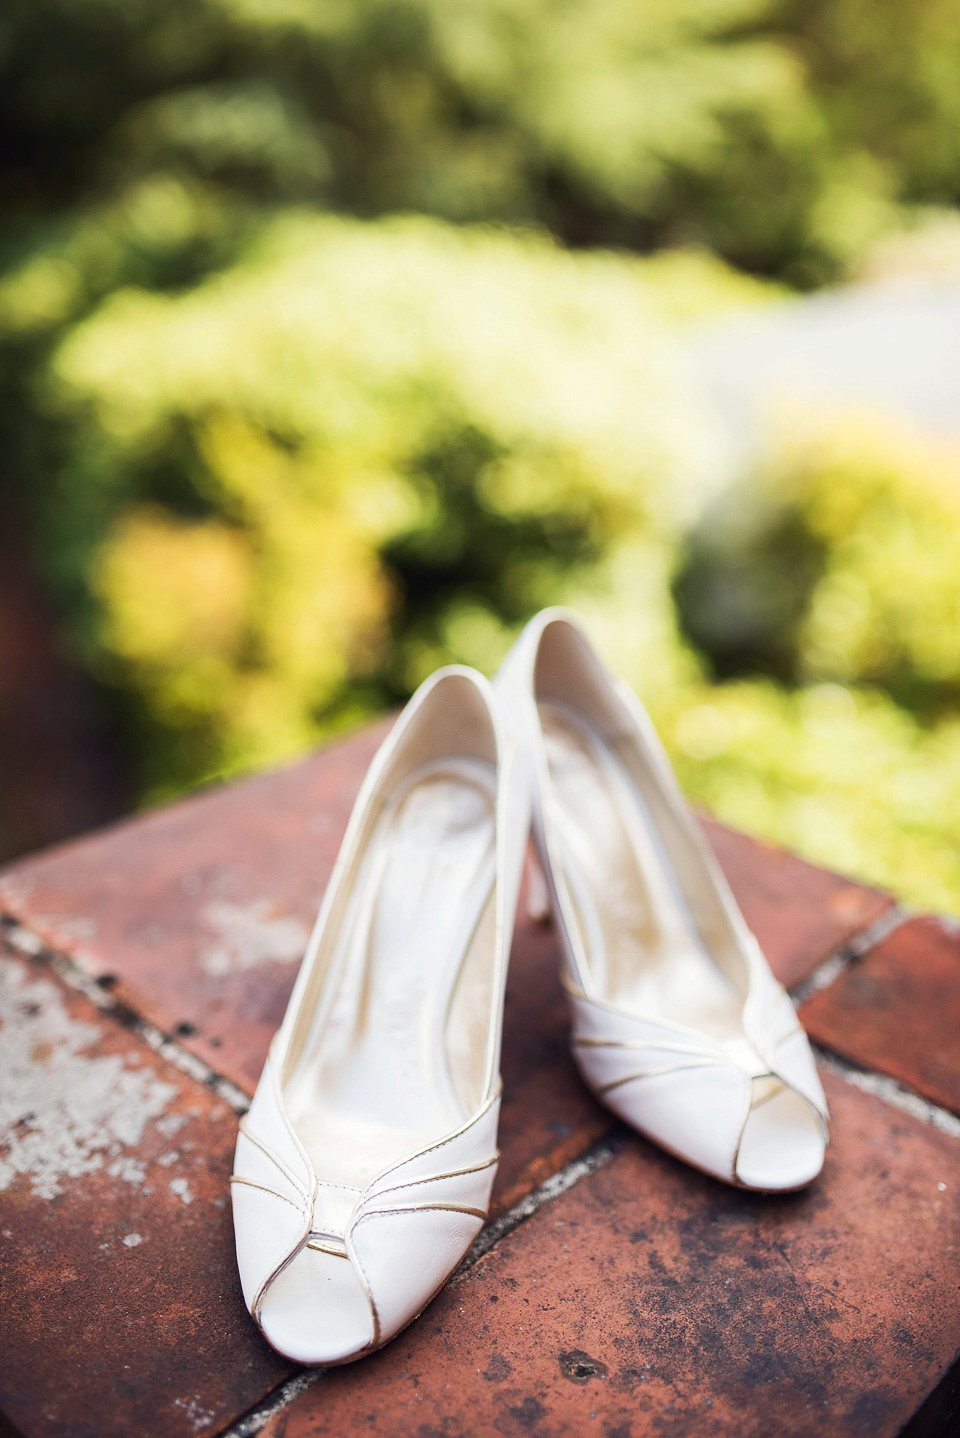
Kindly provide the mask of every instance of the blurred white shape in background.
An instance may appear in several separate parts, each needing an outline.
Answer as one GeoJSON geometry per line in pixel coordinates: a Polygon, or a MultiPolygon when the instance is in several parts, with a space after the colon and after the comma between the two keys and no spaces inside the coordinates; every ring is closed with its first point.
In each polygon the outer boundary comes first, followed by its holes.
{"type": "Polygon", "coordinates": [[[913,426],[931,439],[960,440],[960,277],[933,277],[891,277],[792,301],[699,327],[691,337],[693,367],[727,430],[729,478],[745,471],[761,446],[771,420],[787,406],[826,412],[868,408],[913,426]]]}

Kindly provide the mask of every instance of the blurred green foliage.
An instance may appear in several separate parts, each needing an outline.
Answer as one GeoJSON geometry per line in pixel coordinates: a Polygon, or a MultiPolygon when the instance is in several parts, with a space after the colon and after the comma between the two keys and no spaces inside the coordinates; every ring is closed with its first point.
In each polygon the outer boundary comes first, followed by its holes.
{"type": "Polygon", "coordinates": [[[674,531],[708,459],[692,398],[686,402],[674,341],[640,263],[600,254],[572,256],[550,242],[408,218],[369,223],[304,215],[277,222],[237,266],[180,296],[125,289],[70,331],[51,360],[41,400],[68,436],[46,531],[62,563],[90,518],[92,493],[109,521],[90,532],[77,583],[90,578],[86,643],[90,665],[137,695],[153,728],[150,783],[160,788],[287,756],[348,715],[404,696],[438,663],[457,654],[489,666],[518,622],[557,593],[563,577],[595,561],[621,530],[674,531]]]}
{"type": "Polygon", "coordinates": [[[875,414],[851,411],[840,421],[797,412],[780,430],[759,473],[746,483],[722,493],[685,539],[682,560],[673,587],[686,630],[697,649],[710,657],[714,674],[726,676],[765,671],[792,685],[810,681],[879,686],[917,716],[931,718],[960,707],[960,487],[957,480],[957,456],[949,446],[927,441],[875,414]]]}
{"type": "MultiPolygon", "coordinates": [[[[663,0],[644,6],[625,0],[460,0],[104,0],[7,0],[0,18],[0,123],[6,140],[3,173],[5,230],[85,209],[101,215],[114,243],[123,225],[115,206],[150,181],[184,192],[175,223],[161,237],[130,217],[128,265],[153,264],[168,283],[215,257],[225,238],[206,225],[205,205],[229,211],[239,226],[251,207],[304,202],[370,216],[407,208],[452,220],[541,222],[567,242],[640,247],[699,243],[740,266],[811,284],[843,271],[902,204],[950,204],[960,199],[960,0],[663,0]]],[[[87,283],[109,284],[109,241],[87,283]]]]}
{"type": "Polygon", "coordinates": [[[685,383],[679,337],[688,319],[852,274],[880,237],[960,198],[960,0],[661,0],[644,8],[618,0],[353,0],[8,0],[0,17],[0,501],[24,523],[76,654],[121,707],[149,799],[282,757],[404,696],[436,664],[455,657],[491,669],[527,613],[560,597],[582,605],[608,651],[648,700],[691,792],[729,819],[931,905],[960,906],[960,507],[948,459],[856,416],[832,427],[798,416],[743,485],[714,497],[715,434],[685,383]]]}
{"type": "Polygon", "coordinates": [[[767,462],[751,483],[719,498],[685,540],[674,584],[682,624],[697,646],[708,683],[676,691],[662,718],[687,787],[733,822],[804,851],[835,867],[875,879],[917,903],[956,910],[960,902],[960,491],[957,452],[921,440],[877,415],[852,412],[841,419],[796,414],[772,444],[767,462]],[[766,606],[776,572],[782,576],[780,608],[766,606]]]}

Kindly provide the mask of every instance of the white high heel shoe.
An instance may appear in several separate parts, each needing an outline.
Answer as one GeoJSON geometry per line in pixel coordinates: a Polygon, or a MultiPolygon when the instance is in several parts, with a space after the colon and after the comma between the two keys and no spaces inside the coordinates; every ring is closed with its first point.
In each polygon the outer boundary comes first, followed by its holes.
{"type": "Polygon", "coordinates": [[[238,1139],[232,1187],[237,1256],[245,1302],[265,1336],[278,1351],[301,1364],[337,1364],[361,1357],[388,1341],[424,1308],[474,1241],[486,1217],[498,1157],[499,1059],[505,977],[529,821],[527,774],[504,735],[490,684],[470,669],[441,669],[420,687],[378,753],[361,788],[298,979],[238,1139]]]}
{"type": "Polygon", "coordinates": [[[618,1115],[680,1158],[731,1184],[766,1191],[794,1190],[810,1182],[822,1168],[827,1140],[827,1107],[808,1043],[789,998],[774,977],[679,789],[675,776],[645,710],[628,686],[606,670],[573,614],[555,609],[542,612],[525,628],[501,668],[495,684],[521,737],[534,773],[534,838],[564,950],[564,980],[573,1010],[573,1053],[587,1085],[618,1115]]]}

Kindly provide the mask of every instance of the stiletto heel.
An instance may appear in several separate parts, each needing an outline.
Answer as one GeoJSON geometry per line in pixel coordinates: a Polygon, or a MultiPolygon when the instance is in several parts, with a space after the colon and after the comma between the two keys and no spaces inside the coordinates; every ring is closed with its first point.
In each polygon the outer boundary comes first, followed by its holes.
{"type": "Polygon", "coordinates": [[[535,924],[544,925],[549,923],[552,918],[548,886],[539,862],[532,850],[528,850],[526,862],[526,910],[528,918],[535,924]]]}

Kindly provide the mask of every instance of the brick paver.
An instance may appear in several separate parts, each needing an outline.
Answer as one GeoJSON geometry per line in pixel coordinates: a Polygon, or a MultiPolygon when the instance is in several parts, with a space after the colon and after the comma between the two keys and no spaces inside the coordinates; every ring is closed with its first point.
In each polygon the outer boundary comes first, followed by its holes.
{"type": "MultiPolygon", "coordinates": [[[[213,1434],[240,1416],[290,1370],[264,1345],[244,1311],[235,1275],[227,1187],[236,1116],[218,1096],[153,1053],[130,1016],[139,1014],[250,1093],[286,998],[357,787],[386,723],[283,771],[207,793],[10,867],[0,877],[0,909],[76,963],[119,1002],[106,1013],[60,982],[48,963],[3,950],[0,972],[13,1013],[14,1051],[0,1037],[0,1061],[13,1066],[24,1113],[13,1113],[0,1083],[0,1405],[23,1434],[213,1434]]],[[[830,1082],[836,1134],[825,1177],[804,1197],[766,1200],[713,1184],[630,1135],[620,1155],[505,1238],[383,1355],[329,1375],[271,1422],[270,1433],[410,1433],[422,1438],[479,1433],[723,1434],[892,1433],[934,1387],[957,1347],[956,1205],[960,1143],[838,1082],[830,1082]]],[[[501,1213],[615,1127],[581,1085],[570,1061],[554,931],[520,915],[505,1014],[502,1156],[494,1208],[501,1213]]],[[[956,1073],[943,1036],[954,1031],[956,940],[931,921],[905,927],[814,998],[805,1011],[823,1042],[956,1106],[956,1073]]],[[[781,978],[793,984],[886,911],[889,898],[706,820],[707,831],[749,920],[781,978]]]]}
{"type": "Polygon", "coordinates": [[[115,977],[118,996],[251,1094],[271,1038],[278,1025],[357,789],[374,751],[389,726],[389,720],[290,768],[201,794],[15,865],[0,875],[0,911],[19,919],[56,949],[73,957],[93,978],[115,977]]]}
{"type": "Polygon", "coordinates": [[[236,1274],[227,1184],[236,1132],[235,1115],[221,1099],[157,1056],[140,1037],[99,1012],[85,997],[63,986],[47,966],[25,960],[3,945],[0,949],[0,1319],[0,1408],[26,1438],[103,1438],[144,1434],[175,1438],[214,1433],[278,1382],[290,1368],[262,1342],[244,1310],[236,1274]]]}
{"type": "MultiPolygon", "coordinates": [[[[278,1024],[356,792],[373,752],[389,727],[388,719],[289,768],[205,793],[20,862],[0,873],[0,911],[23,922],[56,950],[71,955],[93,978],[115,978],[119,997],[251,1094],[271,1037],[278,1024]]],[[[891,901],[885,896],[810,865],[789,854],[707,820],[706,829],[750,922],[782,980],[794,984],[838,945],[876,918],[891,901]]]]}
{"type": "Polygon", "coordinates": [[[825,1173],[808,1193],[780,1199],[742,1193],[697,1174],[640,1140],[508,1236],[459,1281],[447,1287],[417,1324],[357,1370],[333,1370],[268,1423],[264,1438],[317,1438],[321,1435],[496,1434],[506,1438],[595,1434],[608,1438],[855,1438],[892,1438],[952,1360],[960,1342],[957,1271],[960,1254],[960,1145],[837,1080],[827,1080],[836,1136],[825,1173]]]}
{"type": "Polygon", "coordinates": [[[875,1068],[904,1082],[934,1102],[960,1114],[960,932],[957,925],[926,916],[903,924],[868,954],[848,967],[835,983],[813,996],[802,1009],[803,1021],[819,1042],[861,1065],[875,1068]]]}
{"type": "Polygon", "coordinates": [[[778,847],[743,835],[710,819],[704,819],[706,832],[749,923],[779,979],[789,987],[797,985],[827,956],[874,922],[893,906],[891,896],[819,868],[778,847]]]}
{"type": "Polygon", "coordinates": [[[611,1113],[595,1101],[580,1080],[570,1053],[568,1004],[559,982],[557,943],[554,928],[532,923],[521,907],[508,980],[502,1053],[503,1097],[499,1137],[501,1157],[493,1198],[493,1213],[508,1208],[615,1126],[611,1113]]]}

